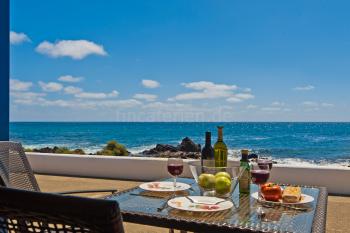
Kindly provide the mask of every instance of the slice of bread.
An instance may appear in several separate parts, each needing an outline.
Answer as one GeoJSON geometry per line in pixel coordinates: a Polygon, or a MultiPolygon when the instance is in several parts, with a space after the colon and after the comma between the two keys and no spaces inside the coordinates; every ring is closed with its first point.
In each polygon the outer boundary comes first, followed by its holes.
{"type": "Polygon", "coordinates": [[[288,203],[296,203],[300,201],[301,197],[301,188],[299,187],[295,187],[289,186],[285,188],[283,192],[282,197],[283,202],[288,203]]]}

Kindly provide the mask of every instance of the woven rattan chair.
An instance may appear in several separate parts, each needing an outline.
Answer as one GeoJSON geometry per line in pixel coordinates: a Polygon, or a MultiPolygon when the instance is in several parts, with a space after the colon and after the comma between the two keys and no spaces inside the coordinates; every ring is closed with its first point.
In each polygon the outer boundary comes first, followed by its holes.
{"type": "MultiPolygon", "coordinates": [[[[16,142],[0,141],[0,185],[4,185],[7,187],[20,189],[32,191],[41,191],[35,177],[32,169],[29,163],[24,150],[21,144],[16,142]]],[[[118,191],[115,189],[100,189],[96,190],[77,190],[65,192],[60,192],[60,194],[67,194],[90,193],[94,193],[109,192],[113,193],[118,191]]]]}
{"type": "Polygon", "coordinates": [[[124,233],[122,220],[118,203],[116,201],[97,199],[69,196],[47,193],[29,191],[4,187],[0,187],[0,232],[16,232],[27,233],[32,232],[79,233],[87,232],[102,233],[124,233]]]}

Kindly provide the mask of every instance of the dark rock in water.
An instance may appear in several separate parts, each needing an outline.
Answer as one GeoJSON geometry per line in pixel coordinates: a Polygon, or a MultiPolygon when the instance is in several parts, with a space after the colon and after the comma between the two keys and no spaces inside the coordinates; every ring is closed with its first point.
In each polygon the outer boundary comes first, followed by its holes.
{"type": "Polygon", "coordinates": [[[157,144],[156,147],[149,150],[146,150],[141,153],[145,155],[150,155],[157,154],[161,152],[165,152],[168,151],[172,152],[176,152],[179,150],[175,147],[170,145],[164,144],[157,144]]]}
{"type": "MultiPolygon", "coordinates": [[[[73,154],[77,154],[84,155],[85,154],[84,150],[80,149],[75,149],[74,151],[73,149],[73,154]]],[[[129,154],[131,153],[129,152],[128,152],[129,154]]]]}
{"type": "Polygon", "coordinates": [[[177,146],[178,150],[186,152],[200,152],[200,146],[199,144],[195,144],[190,138],[186,137],[182,140],[182,141],[180,145],[177,146]]]}
{"type": "Polygon", "coordinates": [[[143,155],[148,156],[163,158],[180,158],[187,159],[185,158],[194,159],[199,159],[201,154],[200,151],[200,146],[194,143],[190,138],[186,137],[182,141],[177,147],[171,145],[165,144],[157,144],[156,147],[149,150],[146,150],[142,152],[143,155]]]}
{"type": "Polygon", "coordinates": [[[49,147],[45,147],[43,148],[37,149],[33,149],[33,152],[46,153],[55,153],[55,149],[56,151],[58,147],[51,148],[49,147]]]}

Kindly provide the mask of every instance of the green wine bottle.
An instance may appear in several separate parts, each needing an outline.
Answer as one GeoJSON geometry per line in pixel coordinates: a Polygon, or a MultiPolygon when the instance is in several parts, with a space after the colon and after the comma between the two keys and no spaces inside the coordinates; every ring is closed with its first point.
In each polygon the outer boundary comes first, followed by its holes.
{"type": "Polygon", "coordinates": [[[245,149],[244,149],[242,150],[241,151],[242,157],[240,161],[240,170],[241,172],[243,168],[243,171],[241,177],[239,177],[239,190],[240,194],[249,194],[250,192],[250,163],[249,165],[248,155],[249,151],[245,149]]]}
{"type": "Polygon", "coordinates": [[[223,126],[218,126],[218,137],[217,141],[214,146],[214,150],[215,166],[218,167],[225,167],[227,166],[227,162],[228,152],[227,147],[223,140],[223,126]]]}

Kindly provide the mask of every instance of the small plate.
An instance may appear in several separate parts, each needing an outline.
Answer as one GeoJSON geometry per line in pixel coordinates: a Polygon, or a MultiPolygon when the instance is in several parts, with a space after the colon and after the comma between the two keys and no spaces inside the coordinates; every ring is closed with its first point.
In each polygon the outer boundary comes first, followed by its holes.
{"type": "Polygon", "coordinates": [[[193,203],[188,199],[185,197],[176,197],[168,201],[168,205],[173,208],[187,211],[200,212],[212,212],[221,211],[229,209],[233,207],[233,203],[224,199],[214,197],[198,196],[189,196],[189,198],[196,202],[207,203],[209,204],[199,204],[193,203]],[[211,203],[218,203],[216,202],[221,202],[220,203],[216,205],[211,203]]]}
{"type": "MultiPolygon", "coordinates": [[[[139,186],[142,189],[149,191],[166,192],[170,192],[174,191],[174,183],[172,182],[147,182],[149,183],[144,183],[139,186]]],[[[175,191],[183,191],[188,189],[192,187],[188,184],[177,182],[175,191]]]]}
{"type": "MultiPolygon", "coordinates": [[[[301,200],[299,202],[295,203],[291,203],[283,202],[282,199],[278,202],[268,201],[262,199],[261,201],[263,202],[270,203],[280,203],[286,205],[297,205],[310,203],[314,201],[314,198],[311,196],[305,194],[301,194],[301,200]]],[[[253,197],[253,198],[258,200],[258,192],[256,192],[250,195],[253,197]]]]}

